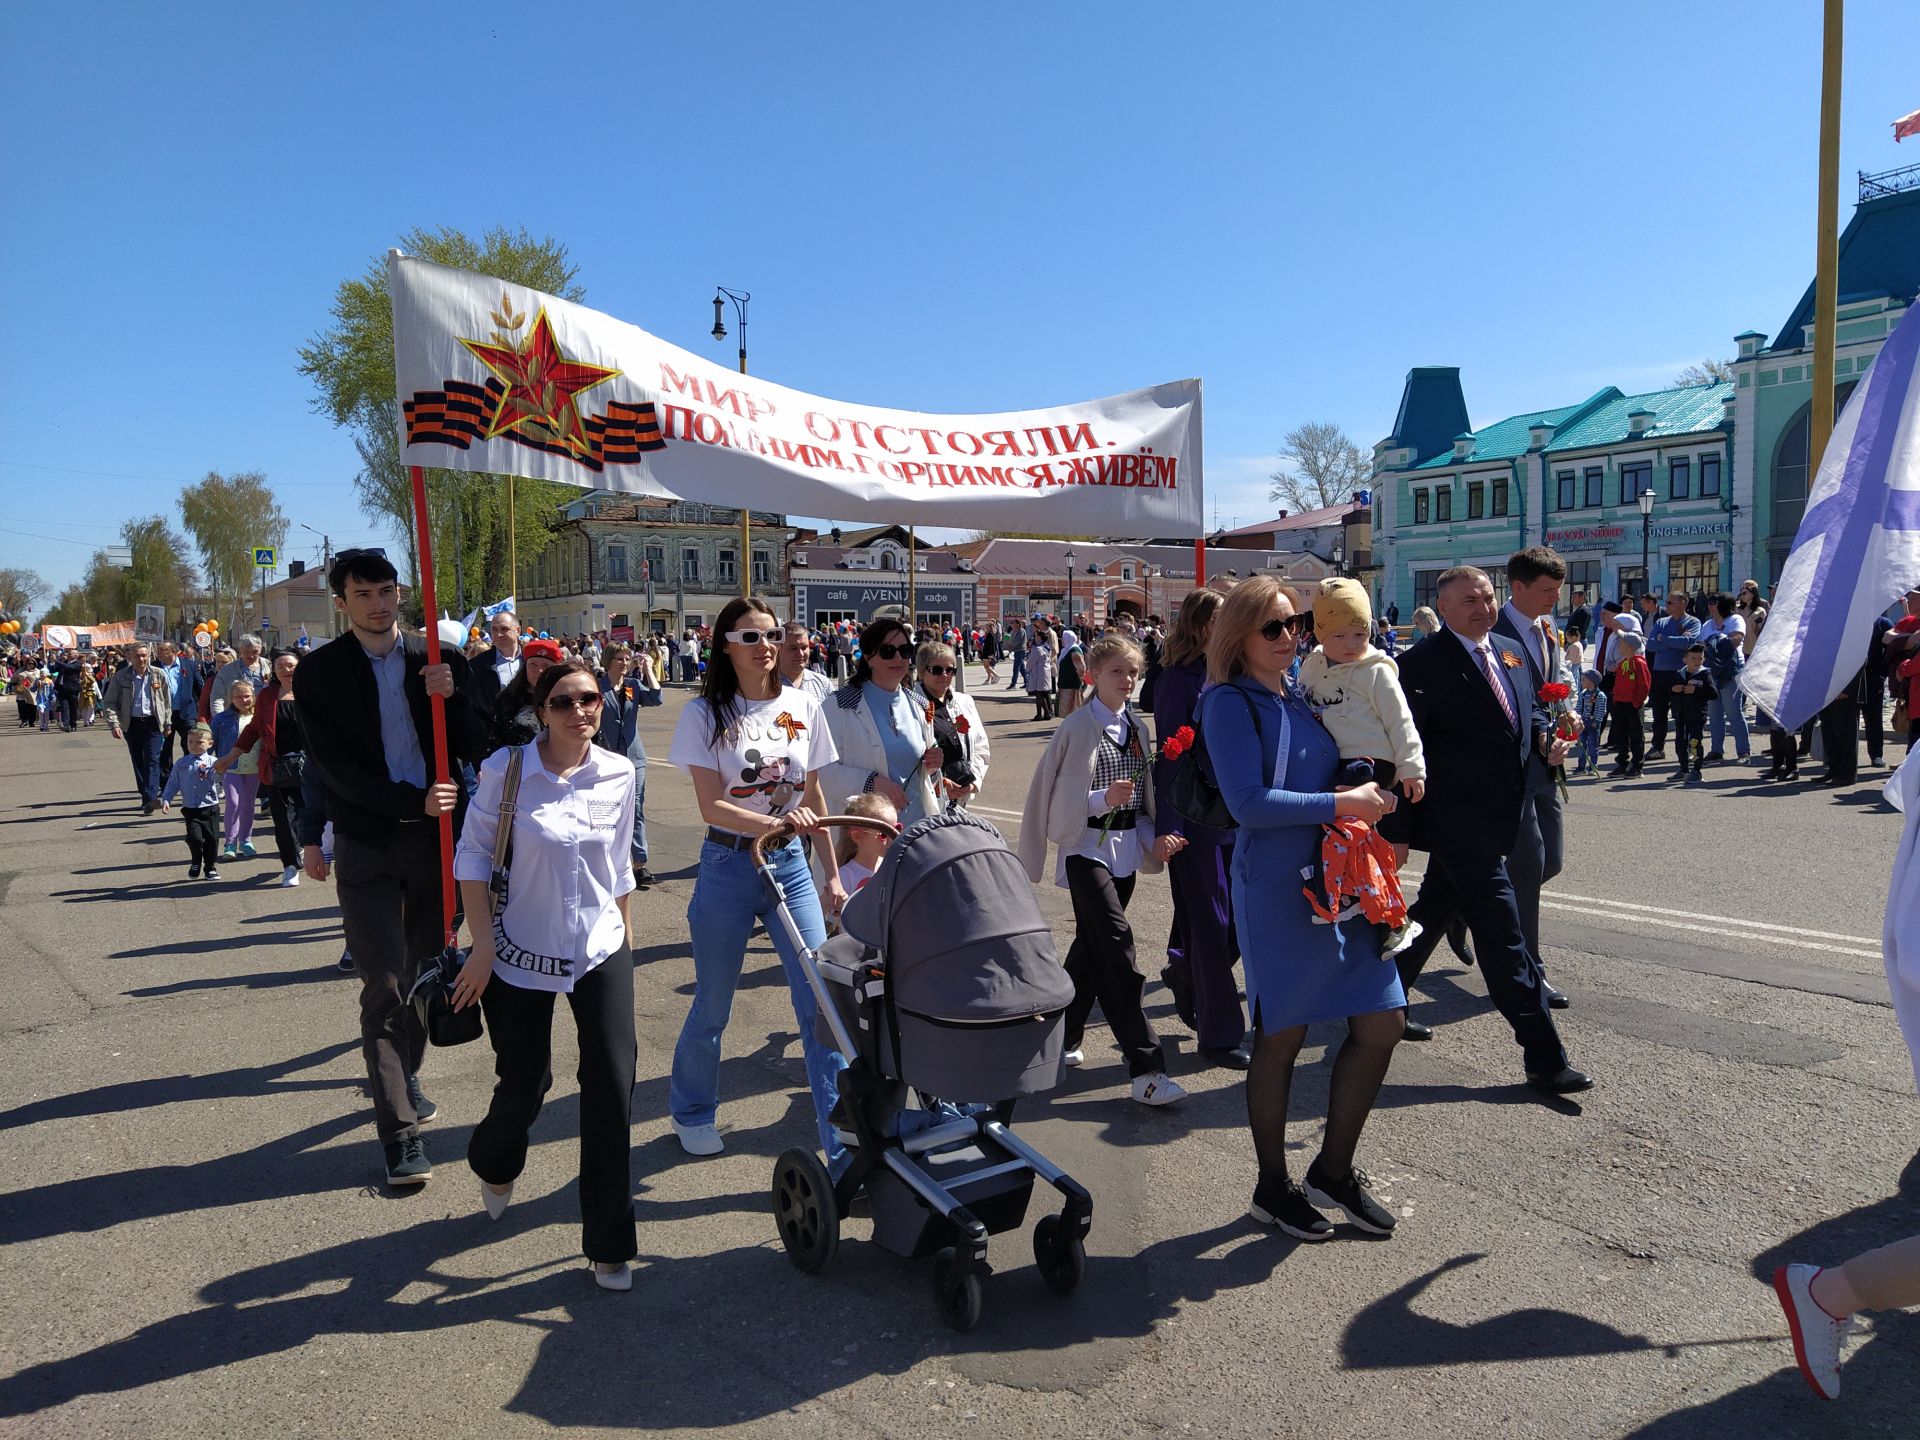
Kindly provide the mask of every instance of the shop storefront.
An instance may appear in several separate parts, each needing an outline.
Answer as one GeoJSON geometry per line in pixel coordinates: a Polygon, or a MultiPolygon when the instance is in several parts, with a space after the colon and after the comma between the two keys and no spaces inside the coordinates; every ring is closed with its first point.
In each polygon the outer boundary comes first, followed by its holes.
{"type": "MultiPolygon", "coordinates": [[[[906,615],[908,600],[906,575],[850,579],[843,575],[813,578],[796,572],[793,577],[796,617],[811,626],[849,620],[860,625],[883,614],[906,615]]],[[[920,624],[968,626],[973,623],[973,584],[920,582],[915,585],[914,602],[920,624]]]]}
{"type": "Polygon", "coordinates": [[[1677,587],[1692,596],[1713,594],[1730,587],[1728,557],[1734,522],[1727,514],[1710,512],[1700,517],[1653,524],[1644,534],[1639,525],[1611,524],[1547,529],[1543,540],[1568,562],[1567,595],[1582,591],[1590,601],[1646,593],[1650,582],[1643,565],[1643,551],[1654,572],[1650,580],[1659,595],[1677,587]]]}

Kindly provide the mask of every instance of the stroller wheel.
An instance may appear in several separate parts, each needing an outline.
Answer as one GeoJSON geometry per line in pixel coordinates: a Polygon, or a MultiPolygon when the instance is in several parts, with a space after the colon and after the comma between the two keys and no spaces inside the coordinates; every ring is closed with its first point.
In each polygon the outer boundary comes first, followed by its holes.
{"type": "Polygon", "coordinates": [[[983,1290],[980,1274],[972,1267],[959,1259],[954,1249],[950,1247],[938,1251],[933,1264],[933,1283],[936,1306],[943,1320],[952,1328],[963,1333],[972,1331],[980,1321],[983,1304],[983,1290]]]}
{"type": "Polygon", "coordinates": [[[819,1273],[833,1260],[839,1241],[839,1217],[833,1185],[823,1164],[811,1150],[795,1148],[784,1152],[776,1162],[772,1187],[772,1205],[781,1240],[792,1262],[805,1273],[819,1273]]]}
{"type": "Polygon", "coordinates": [[[1036,1223],[1033,1233],[1033,1246],[1036,1262],[1045,1283],[1058,1294],[1065,1295],[1073,1292],[1084,1278],[1086,1263],[1084,1243],[1080,1237],[1069,1232],[1059,1215],[1047,1214],[1036,1223]]]}

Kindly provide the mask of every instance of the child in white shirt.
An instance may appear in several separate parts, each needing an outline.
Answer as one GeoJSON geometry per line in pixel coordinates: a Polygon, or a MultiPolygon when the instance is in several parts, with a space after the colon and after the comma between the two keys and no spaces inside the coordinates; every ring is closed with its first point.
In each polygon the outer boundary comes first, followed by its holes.
{"type": "MultiPolygon", "coordinates": [[[[835,852],[842,887],[848,900],[872,878],[880,867],[892,838],[873,830],[843,828],[836,833],[835,852]]],[[[847,815],[882,821],[898,827],[898,814],[893,804],[882,795],[868,792],[848,796],[842,809],[847,815]]],[[[830,925],[831,932],[838,933],[837,915],[830,925]]]]}

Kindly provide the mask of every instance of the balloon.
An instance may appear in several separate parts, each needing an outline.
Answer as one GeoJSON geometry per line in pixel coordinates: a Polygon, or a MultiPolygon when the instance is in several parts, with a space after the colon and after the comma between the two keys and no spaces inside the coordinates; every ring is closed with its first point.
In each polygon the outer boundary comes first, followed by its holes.
{"type": "Polygon", "coordinates": [[[545,640],[551,638],[549,632],[543,630],[538,633],[538,638],[545,640]]]}
{"type": "Polygon", "coordinates": [[[213,634],[218,634],[221,628],[218,620],[208,620],[207,624],[209,632],[213,634]]]}

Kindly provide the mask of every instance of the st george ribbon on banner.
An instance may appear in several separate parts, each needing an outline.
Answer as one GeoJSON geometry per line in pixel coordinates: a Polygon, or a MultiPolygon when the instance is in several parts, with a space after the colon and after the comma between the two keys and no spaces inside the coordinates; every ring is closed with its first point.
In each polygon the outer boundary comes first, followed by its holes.
{"type": "Polygon", "coordinates": [[[634,494],[690,499],[783,513],[1070,534],[1196,536],[1204,533],[1200,381],[1179,381],[1080,404],[999,414],[937,415],[830,400],[737,373],[600,312],[538,291],[390,252],[389,263],[403,463],[532,477],[634,494]]]}
{"type": "Polygon", "coordinates": [[[1874,620],[1920,582],[1920,363],[1920,304],[1911,305],[1836,421],[1764,628],[1741,679],[1741,689],[1790,730],[1803,725],[1839,693],[1865,663],[1874,620]]]}

